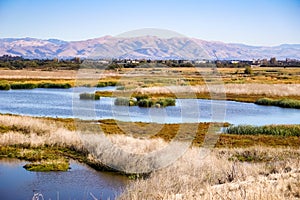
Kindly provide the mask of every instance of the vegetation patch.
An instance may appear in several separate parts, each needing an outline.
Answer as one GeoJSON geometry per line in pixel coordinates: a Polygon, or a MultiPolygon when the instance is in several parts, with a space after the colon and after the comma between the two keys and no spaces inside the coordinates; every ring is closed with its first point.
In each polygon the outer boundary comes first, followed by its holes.
{"type": "Polygon", "coordinates": [[[135,98],[130,98],[122,97],[116,98],[115,102],[115,105],[122,106],[130,106],[149,107],[158,107],[156,108],[171,106],[175,106],[176,102],[176,100],[172,98],[158,98],[160,99],[152,98],[148,98],[148,96],[139,96],[135,98]]]}
{"type": "Polygon", "coordinates": [[[100,100],[100,95],[91,93],[82,93],[79,95],[80,99],[85,100],[100,100]]]}
{"type": "Polygon", "coordinates": [[[43,83],[45,82],[40,83],[22,82],[13,82],[15,83],[11,83],[10,86],[11,89],[26,89],[43,88],[56,88],[67,89],[72,87],[73,86],[69,83],[49,83],[51,82],[43,83]]]}
{"type": "Polygon", "coordinates": [[[300,125],[273,125],[259,126],[243,125],[240,125],[236,126],[229,126],[229,127],[225,129],[225,133],[229,134],[248,135],[257,135],[261,134],[265,135],[282,136],[295,136],[299,137],[300,135],[300,125]]]}
{"type": "Polygon", "coordinates": [[[132,98],[118,97],[120,98],[116,98],[114,102],[115,105],[120,106],[136,106],[138,101],[136,100],[138,99],[132,98]]]}
{"type": "Polygon", "coordinates": [[[95,86],[98,87],[103,87],[112,86],[116,86],[118,82],[116,81],[102,81],[98,82],[99,83],[95,86]]]}
{"type": "Polygon", "coordinates": [[[37,87],[40,88],[56,88],[67,89],[72,87],[73,86],[69,83],[39,83],[37,87]]]}
{"type": "Polygon", "coordinates": [[[38,87],[38,84],[30,83],[12,83],[11,85],[10,83],[11,89],[33,89],[38,87]]]}
{"type": "Polygon", "coordinates": [[[0,90],[10,90],[10,84],[6,81],[0,81],[0,90]]]}
{"type": "Polygon", "coordinates": [[[69,163],[67,159],[59,159],[55,160],[43,160],[39,162],[29,163],[24,166],[25,169],[29,171],[47,172],[54,171],[67,171],[70,167],[69,168],[69,163]]]}
{"type": "Polygon", "coordinates": [[[275,100],[268,98],[259,98],[255,103],[259,105],[276,106],[286,108],[293,108],[300,109],[300,100],[290,99],[286,99],[275,100]]]}
{"type": "Polygon", "coordinates": [[[233,161],[237,160],[241,162],[267,162],[271,160],[272,158],[265,152],[260,152],[253,150],[251,151],[247,150],[245,151],[237,152],[230,157],[229,160],[233,161]]]}

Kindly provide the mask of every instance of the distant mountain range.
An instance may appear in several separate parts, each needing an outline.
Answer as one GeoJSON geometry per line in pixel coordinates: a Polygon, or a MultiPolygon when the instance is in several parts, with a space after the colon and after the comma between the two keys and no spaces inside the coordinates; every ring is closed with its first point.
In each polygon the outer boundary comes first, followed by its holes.
{"type": "Polygon", "coordinates": [[[54,39],[45,40],[32,38],[8,38],[0,39],[0,55],[6,55],[21,56],[25,58],[35,58],[39,59],[52,58],[71,58],[75,57],[88,58],[109,58],[132,59],[201,59],[240,60],[244,60],[261,59],[275,57],[280,60],[288,58],[293,59],[300,59],[300,44],[285,44],[271,47],[263,46],[252,46],[241,44],[226,43],[211,41],[206,41],[194,38],[175,37],[171,38],[159,38],[155,36],[146,36],[126,38],[107,36],[81,41],[72,41],[70,42],[54,39]]]}

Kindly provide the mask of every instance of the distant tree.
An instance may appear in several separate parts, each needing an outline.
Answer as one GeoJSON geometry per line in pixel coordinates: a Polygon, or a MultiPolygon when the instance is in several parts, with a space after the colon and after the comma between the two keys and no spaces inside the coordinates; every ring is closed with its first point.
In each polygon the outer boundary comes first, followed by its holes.
{"type": "Polygon", "coordinates": [[[245,74],[252,75],[253,73],[253,71],[251,67],[249,66],[247,66],[244,71],[245,74]]]}
{"type": "Polygon", "coordinates": [[[275,65],[277,64],[277,61],[275,57],[272,57],[270,60],[270,64],[275,65]]]}

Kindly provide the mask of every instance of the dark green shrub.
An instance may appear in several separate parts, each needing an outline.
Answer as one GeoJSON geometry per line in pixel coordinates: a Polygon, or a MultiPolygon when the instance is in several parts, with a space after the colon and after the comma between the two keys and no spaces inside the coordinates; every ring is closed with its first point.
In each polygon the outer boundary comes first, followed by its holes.
{"type": "Polygon", "coordinates": [[[39,83],[38,86],[38,88],[58,88],[67,89],[73,87],[68,83],[39,83]]]}
{"type": "Polygon", "coordinates": [[[98,87],[103,87],[112,86],[116,86],[117,84],[117,82],[115,81],[109,81],[105,82],[101,81],[102,82],[97,82],[99,83],[95,86],[98,87]]]}
{"type": "Polygon", "coordinates": [[[80,99],[85,100],[100,100],[100,96],[96,94],[96,95],[92,93],[83,93],[79,95],[80,97],[80,99]]]}
{"type": "Polygon", "coordinates": [[[1,81],[0,84],[0,90],[10,90],[10,88],[11,88],[9,83],[5,81],[1,81]]]}
{"type": "Polygon", "coordinates": [[[138,106],[141,107],[151,107],[155,104],[154,103],[151,99],[140,99],[142,100],[138,101],[138,106]]]}
{"type": "Polygon", "coordinates": [[[107,83],[105,82],[97,82],[99,83],[95,86],[98,87],[106,87],[107,85],[107,83]]]}
{"type": "Polygon", "coordinates": [[[137,103],[136,99],[131,98],[119,97],[121,98],[116,98],[114,104],[120,106],[136,106],[137,104],[137,103]]]}
{"type": "Polygon", "coordinates": [[[261,98],[256,101],[255,104],[261,105],[276,106],[286,108],[293,108],[300,109],[300,100],[288,99],[273,100],[268,98],[261,98]]]}
{"type": "Polygon", "coordinates": [[[251,67],[249,66],[247,66],[244,71],[245,74],[252,75],[253,73],[253,71],[251,67]]]}
{"type": "Polygon", "coordinates": [[[142,100],[143,99],[147,99],[150,97],[148,95],[144,94],[138,94],[140,95],[136,95],[135,97],[137,100],[138,101],[142,100]]]}
{"type": "Polygon", "coordinates": [[[11,89],[33,89],[38,87],[38,86],[37,84],[29,83],[13,83],[9,86],[11,86],[11,89]]]}
{"type": "Polygon", "coordinates": [[[237,126],[231,126],[225,129],[225,133],[229,134],[248,135],[255,135],[262,134],[266,135],[283,136],[300,136],[300,125],[275,125],[259,126],[243,125],[239,125],[237,126]]]}

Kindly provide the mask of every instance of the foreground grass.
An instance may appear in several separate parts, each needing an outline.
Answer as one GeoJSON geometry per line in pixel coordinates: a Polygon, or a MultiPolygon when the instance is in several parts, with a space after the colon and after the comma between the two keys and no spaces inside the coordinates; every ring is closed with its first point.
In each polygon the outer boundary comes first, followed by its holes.
{"type": "MultiPolygon", "coordinates": [[[[8,115],[0,115],[0,157],[23,159],[32,162],[27,164],[25,168],[39,171],[66,170],[70,158],[86,163],[99,170],[114,170],[109,163],[127,166],[129,157],[118,151],[114,151],[114,147],[118,147],[133,156],[151,153],[168,146],[169,142],[174,140],[182,144],[192,139],[192,145],[180,158],[166,167],[155,171],[131,182],[118,199],[245,199],[292,199],[300,197],[300,168],[299,151],[300,141],[298,136],[277,136],[260,134],[260,135],[215,134],[206,132],[213,127],[216,131],[224,124],[212,123],[188,124],[163,124],[122,122],[113,120],[100,120],[98,124],[93,121],[74,121],[70,119],[60,119],[42,118],[8,115]],[[205,145],[210,140],[216,140],[215,148],[205,145]],[[195,136],[190,136],[195,131],[195,136]]],[[[145,163],[138,161],[133,165],[143,168],[145,163]]],[[[157,165],[156,160],[151,160],[150,165],[157,165]]]]}
{"type": "Polygon", "coordinates": [[[273,199],[277,200],[282,199],[296,199],[300,197],[300,185],[299,181],[300,175],[300,164],[299,157],[300,153],[299,149],[282,148],[270,148],[256,146],[252,148],[219,149],[208,150],[197,148],[191,148],[178,160],[167,167],[159,170],[151,174],[149,178],[136,180],[135,182],[126,188],[124,193],[118,199],[131,199],[135,200],[140,199],[177,199],[241,199],[254,200],[273,199]],[[241,158],[253,156],[252,160],[242,160],[241,158]]]}

